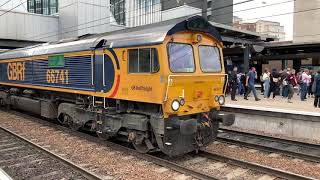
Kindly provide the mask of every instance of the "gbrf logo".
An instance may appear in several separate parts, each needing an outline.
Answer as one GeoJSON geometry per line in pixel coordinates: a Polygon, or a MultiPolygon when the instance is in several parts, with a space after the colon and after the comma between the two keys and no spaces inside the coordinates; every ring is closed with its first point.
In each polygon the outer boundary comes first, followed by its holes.
{"type": "Polygon", "coordinates": [[[7,68],[7,72],[8,80],[19,81],[24,81],[25,75],[25,62],[11,62],[13,63],[8,63],[7,68]]]}

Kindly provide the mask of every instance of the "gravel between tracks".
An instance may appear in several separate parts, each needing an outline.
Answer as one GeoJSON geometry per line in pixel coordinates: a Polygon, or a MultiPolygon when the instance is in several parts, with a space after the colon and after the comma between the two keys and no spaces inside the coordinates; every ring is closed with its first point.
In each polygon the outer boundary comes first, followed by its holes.
{"type": "Polygon", "coordinates": [[[248,148],[231,145],[223,143],[215,143],[210,145],[205,149],[209,152],[212,152],[230,157],[248,161],[272,167],[295,173],[320,179],[320,164],[309,162],[304,161],[276,154],[272,154],[254,150],[248,148]]]}
{"type": "Polygon", "coordinates": [[[10,114],[0,110],[0,121],[1,125],[6,127],[11,130],[22,133],[24,137],[26,137],[33,142],[46,144],[49,150],[55,150],[54,152],[68,159],[77,164],[90,169],[94,172],[105,177],[105,179],[175,179],[182,174],[169,170],[164,170],[159,166],[152,163],[137,158],[120,151],[114,150],[109,147],[98,144],[99,143],[92,142],[86,139],[70,135],[67,131],[57,131],[57,129],[50,127],[43,128],[43,125],[37,123],[29,117],[21,117],[14,114],[10,114]],[[32,127],[27,125],[32,123],[32,127]],[[39,129],[43,129],[40,132],[39,129]]]}
{"type": "MultiPolygon", "coordinates": [[[[44,125],[46,123],[40,120],[40,123],[32,117],[28,116],[16,115],[16,113],[9,114],[9,113],[0,110],[0,124],[11,130],[17,131],[23,134],[23,136],[34,142],[39,143],[42,145],[48,145],[47,148],[81,166],[89,169],[95,173],[108,179],[174,179],[181,180],[192,179],[174,171],[170,170],[140,159],[125,152],[115,150],[105,145],[102,145],[81,137],[73,135],[71,131],[44,125]],[[27,126],[32,124],[32,126],[27,126]]],[[[253,153],[249,152],[247,148],[231,147],[225,144],[215,144],[205,148],[210,152],[219,153],[223,155],[241,159],[278,168],[296,173],[314,177],[320,179],[320,165],[307,162],[293,161],[292,158],[279,156],[275,158],[269,157],[267,153],[257,152],[253,153]]],[[[202,170],[206,171],[206,167],[202,170]]]]}

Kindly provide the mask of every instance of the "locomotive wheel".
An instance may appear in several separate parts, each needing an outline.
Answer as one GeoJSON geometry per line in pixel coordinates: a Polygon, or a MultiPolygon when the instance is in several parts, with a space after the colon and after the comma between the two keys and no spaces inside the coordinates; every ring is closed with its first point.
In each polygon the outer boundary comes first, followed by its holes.
{"type": "Polygon", "coordinates": [[[104,133],[100,133],[96,132],[97,135],[99,139],[104,140],[102,141],[107,141],[110,137],[110,136],[104,133]]]}
{"type": "Polygon", "coordinates": [[[145,142],[145,140],[142,140],[144,141],[139,144],[135,143],[137,142],[132,142],[133,145],[136,150],[140,153],[145,153],[149,152],[149,149],[145,142]]]}
{"type": "Polygon", "coordinates": [[[64,116],[64,122],[71,130],[76,131],[80,128],[80,127],[73,122],[73,118],[70,116],[66,114],[64,116]]]}

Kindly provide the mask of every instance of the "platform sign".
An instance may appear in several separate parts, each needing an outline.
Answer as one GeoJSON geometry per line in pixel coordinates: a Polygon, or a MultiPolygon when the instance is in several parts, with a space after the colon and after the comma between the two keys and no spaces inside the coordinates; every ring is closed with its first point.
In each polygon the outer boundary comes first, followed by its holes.
{"type": "Polygon", "coordinates": [[[57,55],[53,56],[49,56],[48,65],[51,68],[60,68],[65,66],[65,62],[64,55],[57,55]]]}

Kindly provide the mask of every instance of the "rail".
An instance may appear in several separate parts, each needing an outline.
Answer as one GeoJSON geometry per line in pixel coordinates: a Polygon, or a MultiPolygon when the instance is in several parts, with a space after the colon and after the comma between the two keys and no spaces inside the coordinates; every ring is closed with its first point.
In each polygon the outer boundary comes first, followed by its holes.
{"type": "Polygon", "coordinates": [[[98,176],[91,172],[90,172],[83,168],[60,156],[32,142],[27,139],[8,129],[0,125],[0,129],[17,138],[22,141],[28,143],[26,144],[30,145],[36,149],[37,149],[53,158],[62,163],[70,167],[75,171],[79,173],[85,177],[91,180],[102,180],[103,178],[98,176]]]}
{"type": "Polygon", "coordinates": [[[250,148],[256,149],[261,151],[284,154],[284,155],[309,161],[319,163],[320,161],[320,145],[296,141],[292,140],[282,139],[279,138],[260,135],[250,133],[235,131],[234,130],[222,129],[217,138],[218,141],[245,147],[250,148]],[[255,143],[259,141],[261,143],[255,143]]]}

